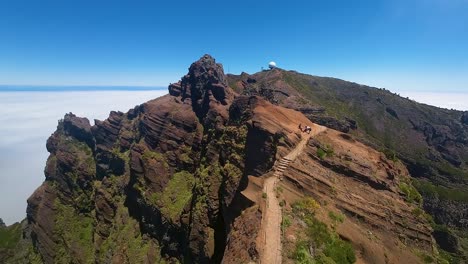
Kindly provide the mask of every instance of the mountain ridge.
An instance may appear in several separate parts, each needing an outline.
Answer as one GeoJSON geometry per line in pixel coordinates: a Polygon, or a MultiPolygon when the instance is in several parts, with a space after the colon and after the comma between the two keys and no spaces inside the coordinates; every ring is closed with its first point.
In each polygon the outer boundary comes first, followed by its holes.
{"type": "MultiPolygon", "coordinates": [[[[134,261],[145,263],[233,263],[258,261],[263,253],[263,244],[256,239],[265,207],[261,186],[270,174],[275,162],[291,151],[303,137],[297,125],[314,122],[330,127],[329,131],[307,141],[304,151],[286,172],[277,192],[284,214],[291,222],[284,226],[283,248],[287,249],[283,258],[287,264],[301,257],[319,260],[330,259],[336,262],[358,260],[365,263],[401,263],[403,258],[422,263],[424,258],[442,262],[434,241],[463,258],[463,248],[458,231],[463,232],[464,200],[449,200],[453,211],[440,205],[440,200],[431,199],[433,193],[424,193],[424,209],[433,214],[437,223],[451,228],[446,230],[434,224],[421,209],[422,198],[413,186],[423,188],[411,180],[410,173],[431,180],[439,174],[419,174],[425,164],[401,150],[390,149],[393,138],[386,142],[373,134],[374,116],[362,116],[348,109],[359,107],[370,112],[382,111],[384,129],[407,116],[405,108],[396,108],[387,91],[363,90],[362,86],[328,78],[310,77],[276,69],[255,74],[225,75],[222,67],[208,54],[190,66],[189,71],[179,82],[169,85],[169,94],[136,107],[126,113],[111,112],[108,119],[90,125],[89,120],[67,113],[47,142],[47,149],[51,153],[45,168],[46,180],[28,200],[27,221],[23,229],[22,258],[34,263],[46,263],[75,261],[79,263],[102,262],[122,263],[134,261]],[[253,182],[254,199],[241,194],[253,182]],[[302,234],[321,232],[322,242],[302,234]],[[360,104],[353,97],[369,103],[360,104]]],[[[461,124],[462,131],[454,136],[440,127],[428,126],[413,117],[412,128],[420,140],[437,151],[436,158],[466,172],[463,148],[455,144],[465,144],[465,113],[441,111],[444,117],[459,118],[459,122],[441,122],[451,128],[461,124]]],[[[442,175],[440,182],[453,189],[466,185],[466,180],[442,175]]],[[[5,260],[21,258],[8,251],[5,260]]]]}

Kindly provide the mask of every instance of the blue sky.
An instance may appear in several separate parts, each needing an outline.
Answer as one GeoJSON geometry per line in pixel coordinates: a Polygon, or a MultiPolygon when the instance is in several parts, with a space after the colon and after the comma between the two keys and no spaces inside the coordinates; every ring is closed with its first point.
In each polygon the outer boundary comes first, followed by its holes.
{"type": "Polygon", "coordinates": [[[224,65],[226,71],[234,73],[258,71],[271,60],[276,61],[280,67],[316,75],[335,77],[394,90],[443,91],[468,91],[468,0],[419,0],[293,1],[92,1],[80,0],[40,1],[0,0],[0,84],[75,85],[129,85],[164,86],[179,79],[186,72],[189,65],[205,53],[211,54],[224,65]]]}

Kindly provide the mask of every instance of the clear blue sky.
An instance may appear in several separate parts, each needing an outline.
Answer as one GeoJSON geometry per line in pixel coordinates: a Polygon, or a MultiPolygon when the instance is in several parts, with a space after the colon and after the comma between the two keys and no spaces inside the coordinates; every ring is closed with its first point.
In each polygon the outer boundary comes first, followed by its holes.
{"type": "Polygon", "coordinates": [[[255,72],[272,60],[276,61],[280,67],[317,75],[330,76],[396,90],[435,90],[468,91],[468,0],[406,0],[280,1],[119,1],[79,0],[42,1],[0,0],[0,84],[77,85],[133,85],[164,86],[185,74],[190,63],[205,53],[212,54],[230,73],[255,72]]]}

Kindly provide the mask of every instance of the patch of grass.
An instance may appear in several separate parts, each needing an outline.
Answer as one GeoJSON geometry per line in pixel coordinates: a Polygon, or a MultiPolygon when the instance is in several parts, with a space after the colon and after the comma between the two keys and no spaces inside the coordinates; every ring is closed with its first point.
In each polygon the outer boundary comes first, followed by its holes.
{"type": "Polygon", "coordinates": [[[434,263],[434,258],[426,253],[421,251],[416,251],[416,255],[425,263],[431,264],[429,263],[434,263]]]}
{"type": "Polygon", "coordinates": [[[267,198],[267,193],[263,192],[262,194],[262,198],[265,199],[267,198]]]}
{"type": "Polygon", "coordinates": [[[437,168],[439,172],[440,173],[444,175],[448,175],[454,178],[459,180],[463,180],[468,178],[468,172],[467,172],[464,170],[457,168],[446,162],[445,162],[438,164],[437,168]]]}
{"type": "Polygon", "coordinates": [[[128,150],[124,152],[122,152],[120,151],[120,147],[114,147],[111,151],[111,152],[114,156],[119,158],[127,163],[128,163],[130,159],[129,155],[130,151],[128,150]]]}
{"type": "Polygon", "coordinates": [[[462,202],[468,202],[468,191],[461,189],[450,189],[446,187],[442,186],[437,186],[429,182],[420,180],[414,180],[413,183],[417,190],[426,196],[440,198],[438,199],[446,200],[462,202]]]}
{"type": "Polygon", "coordinates": [[[344,215],[340,213],[336,213],[332,211],[329,211],[328,214],[329,218],[333,220],[336,223],[343,223],[345,219],[345,216],[344,215]]]}
{"type": "Polygon", "coordinates": [[[354,250],[349,242],[343,240],[334,232],[329,230],[326,224],[325,224],[312,217],[305,218],[307,227],[306,232],[307,236],[306,240],[301,241],[296,244],[296,248],[291,257],[298,263],[337,263],[350,264],[356,261],[354,250]],[[313,248],[314,256],[311,255],[309,249],[313,248]]]}
{"type": "Polygon", "coordinates": [[[146,160],[153,159],[160,161],[164,161],[165,160],[164,156],[160,153],[148,150],[144,152],[142,156],[142,159],[146,160]]]}
{"type": "Polygon", "coordinates": [[[317,156],[321,159],[325,158],[326,154],[324,150],[320,148],[318,148],[317,151],[317,156]]]}
{"type": "Polygon", "coordinates": [[[314,199],[310,197],[306,197],[306,198],[300,200],[292,204],[293,212],[296,214],[308,215],[312,215],[314,214],[316,210],[320,208],[320,206],[314,199]]]}
{"type": "Polygon", "coordinates": [[[292,254],[292,258],[294,259],[296,264],[315,264],[314,258],[311,255],[309,251],[308,244],[306,241],[301,241],[296,244],[296,248],[292,254]]]}
{"type": "Polygon", "coordinates": [[[385,149],[381,152],[383,152],[387,159],[388,159],[394,162],[398,161],[398,158],[396,152],[392,150],[388,149],[385,149]]]}
{"type": "Polygon", "coordinates": [[[413,203],[420,205],[421,204],[423,200],[421,195],[417,190],[411,183],[401,182],[400,181],[399,187],[401,191],[405,196],[405,198],[408,202],[413,203]]]}
{"type": "Polygon", "coordinates": [[[72,263],[73,261],[77,261],[81,263],[94,263],[93,223],[94,221],[92,217],[80,214],[71,207],[63,204],[56,198],[54,205],[56,212],[54,231],[55,235],[63,239],[63,243],[60,243],[56,249],[55,263],[72,263]]]}
{"type": "MultiPolygon", "coordinates": [[[[85,170],[84,172],[90,175],[96,175],[96,166],[93,154],[91,148],[85,143],[79,141],[73,138],[66,137],[61,135],[60,141],[60,145],[63,145],[68,153],[69,152],[73,154],[76,160],[74,162],[76,168],[81,168],[85,170]]],[[[56,163],[56,158],[49,158],[51,162],[55,162],[51,164],[56,163]]]]}
{"type": "Polygon", "coordinates": [[[21,229],[21,225],[18,223],[16,223],[12,225],[7,227],[0,227],[0,248],[6,249],[10,249],[15,248],[17,244],[21,237],[22,230],[21,229]]]}
{"type": "MultiPolygon", "coordinates": [[[[318,203],[313,199],[308,197],[293,204],[293,212],[295,216],[300,218],[306,224],[305,235],[304,239],[298,242],[292,256],[296,263],[354,263],[356,260],[354,250],[349,242],[342,240],[334,230],[330,230],[326,224],[321,222],[315,218],[315,212],[319,207],[318,203]]],[[[330,212],[329,216],[338,220],[339,221],[344,221],[344,216],[330,212]]]]}
{"type": "Polygon", "coordinates": [[[182,161],[184,163],[189,164],[193,164],[193,160],[190,157],[188,153],[182,153],[179,157],[180,161],[182,161]]]}
{"type": "MultiPolygon", "coordinates": [[[[109,231],[109,235],[106,240],[104,240],[98,249],[98,253],[96,263],[109,263],[112,257],[125,251],[126,256],[130,259],[132,263],[145,263],[150,246],[150,241],[143,238],[139,229],[139,225],[136,220],[129,216],[127,208],[121,203],[119,203],[116,212],[115,220],[109,231]]],[[[160,251],[157,247],[156,251],[160,251]]],[[[162,263],[157,261],[156,261],[156,263],[162,263]]]]}
{"type": "Polygon", "coordinates": [[[427,220],[428,223],[434,228],[436,225],[432,217],[432,216],[427,213],[422,209],[419,207],[417,207],[412,210],[412,214],[417,217],[423,219],[427,220]]]}
{"type": "Polygon", "coordinates": [[[451,264],[460,263],[460,261],[453,257],[452,254],[439,248],[438,251],[439,251],[439,255],[437,259],[437,263],[440,264],[451,264]]]}
{"type": "Polygon", "coordinates": [[[32,264],[43,264],[44,262],[42,260],[40,255],[35,251],[33,246],[32,243],[28,246],[26,255],[27,263],[32,264]]]}
{"type": "Polygon", "coordinates": [[[174,174],[164,189],[162,193],[155,193],[152,195],[152,199],[155,204],[160,205],[160,208],[163,214],[174,221],[181,213],[186,204],[191,200],[192,196],[192,190],[194,183],[194,178],[192,174],[186,171],[182,171],[174,174]]]}
{"type": "Polygon", "coordinates": [[[282,219],[281,227],[283,231],[290,226],[291,226],[291,219],[288,215],[284,215],[282,219]]]}
{"type": "Polygon", "coordinates": [[[331,148],[332,147],[327,145],[327,146],[317,148],[317,156],[321,159],[325,158],[326,157],[332,157],[334,154],[334,150],[331,148]]]}
{"type": "Polygon", "coordinates": [[[236,166],[231,163],[227,162],[223,168],[223,172],[226,177],[233,179],[240,179],[242,175],[242,171],[236,166]]]}
{"type": "Polygon", "coordinates": [[[280,193],[283,193],[284,190],[282,186],[278,186],[277,188],[276,186],[276,191],[280,193]]]}
{"type": "Polygon", "coordinates": [[[412,210],[412,214],[417,217],[421,217],[422,216],[424,212],[421,208],[417,207],[418,208],[415,208],[412,210]]]}

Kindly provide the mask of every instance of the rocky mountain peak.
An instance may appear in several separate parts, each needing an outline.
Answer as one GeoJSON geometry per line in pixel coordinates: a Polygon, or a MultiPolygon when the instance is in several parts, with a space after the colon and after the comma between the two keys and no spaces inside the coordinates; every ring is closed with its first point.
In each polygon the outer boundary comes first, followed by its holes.
{"type": "Polygon", "coordinates": [[[59,123],[57,130],[47,141],[47,150],[52,153],[55,153],[57,146],[57,140],[60,134],[63,134],[64,136],[76,138],[77,140],[82,141],[88,145],[92,149],[94,149],[95,143],[94,137],[91,132],[91,126],[89,120],[85,118],[78,117],[72,113],[67,113],[64,117],[59,123]]]}
{"type": "Polygon", "coordinates": [[[228,87],[222,64],[216,63],[216,61],[211,55],[206,54],[197,61],[191,64],[189,71],[179,82],[169,85],[169,94],[173,96],[180,97],[185,102],[191,102],[194,110],[199,118],[204,118],[210,107],[210,101],[215,104],[228,105],[228,101],[232,96],[232,90],[228,87]]]}

